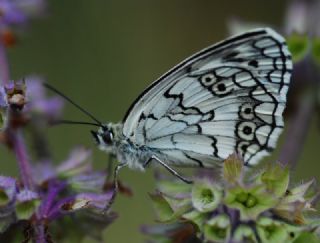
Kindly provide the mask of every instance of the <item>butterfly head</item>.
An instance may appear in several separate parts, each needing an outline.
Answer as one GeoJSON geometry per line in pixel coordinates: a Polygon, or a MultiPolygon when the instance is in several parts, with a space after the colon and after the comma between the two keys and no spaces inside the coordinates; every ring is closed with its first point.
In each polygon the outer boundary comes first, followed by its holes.
{"type": "Polygon", "coordinates": [[[95,131],[91,130],[91,134],[92,134],[96,142],[100,149],[108,151],[111,151],[114,143],[114,133],[112,127],[109,125],[103,125],[97,130],[99,131],[95,131]]]}

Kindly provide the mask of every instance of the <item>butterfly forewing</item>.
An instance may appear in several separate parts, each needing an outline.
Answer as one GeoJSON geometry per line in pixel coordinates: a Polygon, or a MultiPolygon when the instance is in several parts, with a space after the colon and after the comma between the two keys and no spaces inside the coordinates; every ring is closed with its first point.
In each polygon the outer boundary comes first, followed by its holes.
{"type": "Polygon", "coordinates": [[[238,36],[233,37],[201,51],[187,59],[169,71],[149,86],[132,105],[124,119],[123,135],[133,143],[139,146],[145,146],[151,149],[169,163],[182,166],[201,166],[210,167],[235,152],[241,155],[247,163],[255,163],[273,149],[283,126],[282,114],[285,106],[286,98],[292,67],[291,57],[284,39],[272,30],[267,28],[254,30],[238,36]]]}

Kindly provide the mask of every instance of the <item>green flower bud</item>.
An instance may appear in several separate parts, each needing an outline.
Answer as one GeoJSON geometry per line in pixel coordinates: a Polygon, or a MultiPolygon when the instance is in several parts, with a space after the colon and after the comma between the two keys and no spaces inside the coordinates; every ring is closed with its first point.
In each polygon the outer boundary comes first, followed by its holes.
{"type": "Polygon", "coordinates": [[[260,238],[262,242],[284,242],[287,238],[287,234],[286,230],[281,223],[270,218],[263,217],[258,220],[257,225],[257,231],[260,238]]]}
{"type": "Polygon", "coordinates": [[[205,224],[204,229],[204,235],[206,239],[215,242],[225,242],[230,237],[230,233],[231,229],[230,220],[227,215],[220,215],[211,219],[205,224]]]}
{"type": "Polygon", "coordinates": [[[246,220],[251,219],[255,220],[261,213],[270,209],[276,205],[277,201],[270,193],[268,193],[263,185],[257,185],[259,186],[254,186],[250,188],[240,187],[240,186],[229,188],[226,192],[225,198],[225,202],[228,207],[238,209],[240,212],[241,219],[246,220]]]}
{"type": "Polygon", "coordinates": [[[241,179],[242,175],[243,161],[235,154],[234,154],[230,156],[224,161],[223,173],[224,175],[224,180],[228,183],[233,184],[237,182],[241,179]]]}
{"type": "Polygon", "coordinates": [[[290,35],[292,36],[287,37],[287,41],[288,47],[292,55],[292,58],[294,62],[297,62],[302,60],[307,55],[309,46],[309,40],[307,36],[306,35],[294,34],[290,35]]]}
{"type": "Polygon", "coordinates": [[[257,242],[257,240],[254,232],[252,228],[246,225],[241,225],[237,227],[233,235],[233,241],[238,242],[255,243],[257,242]]]}
{"type": "Polygon", "coordinates": [[[203,182],[195,182],[192,189],[192,203],[194,208],[201,212],[207,212],[212,211],[217,208],[217,207],[221,201],[222,196],[222,192],[220,188],[215,184],[211,182],[207,181],[206,182],[202,181],[203,182]]]}
{"type": "Polygon", "coordinates": [[[289,182],[289,170],[288,168],[284,168],[279,164],[269,164],[265,171],[261,173],[259,177],[258,178],[258,182],[264,183],[268,191],[272,192],[275,196],[279,197],[283,196],[288,188],[289,182]]]}
{"type": "Polygon", "coordinates": [[[273,210],[277,215],[285,219],[298,224],[304,224],[305,220],[302,213],[306,210],[312,210],[311,204],[309,202],[305,197],[305,195],[309,188],[313,182],[313,180],[307,182],[287,191],[285,195],[280,201],[276,207],[273,210]]]}

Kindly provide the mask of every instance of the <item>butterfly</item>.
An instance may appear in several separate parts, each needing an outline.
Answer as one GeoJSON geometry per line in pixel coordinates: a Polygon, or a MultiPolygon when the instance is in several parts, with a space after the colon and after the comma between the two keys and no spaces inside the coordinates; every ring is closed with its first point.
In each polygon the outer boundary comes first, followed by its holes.
{"type": "Polygon", "coordinates": [[[128,110],[122,122],[115,124],[111,123],[103,124],[90,114],[99,127],[98,131],[91,132],[100,149],[114,155],[119,162],[114,172],[115,182],[115,192],[118,186],[116,182],[120,169],[126,166],[132,169],[144,170],[151,162],[159,164],[187,183],[192,182],[177,173],[172,167],[176,166],[187,167],[216,167],[232,153],[237,153],[247,165],[255,164],[263,157],[273,150],[284,125],[282,115],[286,102],[286,95],[288,90],[292,68],[291,55],[283,37],[270,28],[259,28],[228,38],[197,53],[183,61],[156,80],[139,95],[128,110]]]}

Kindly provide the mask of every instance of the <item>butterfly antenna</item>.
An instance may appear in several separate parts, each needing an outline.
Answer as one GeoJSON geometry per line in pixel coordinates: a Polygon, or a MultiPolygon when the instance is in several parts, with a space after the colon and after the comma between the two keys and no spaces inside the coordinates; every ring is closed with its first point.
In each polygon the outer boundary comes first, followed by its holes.
{"type": "Polygon", "coordinates": [[[78,121],[66,120],[58,120],[54,121],[50,124],[54,125],[67,124],[72,124],[87,125],[97,126],[100,127],[101,125],[97,123],[87,122],[78,121]]]}
{"type": "MultiPolygon", "coordinates": [[[[50,90],[57,94],[64,99],[73,105],[96,122],[98,123],[94,125],[102,126],[102,123],[89,112],[80,106],[64,94],[60,91],[55,88],[49,84],[47,83],[43,83],[44,87],[45,87],[50,90]]],[[[67,121],[63,122],[66,123],[70,124],[74,121],[67,121]]],[[[81,122],[75,122],[72,124],[78,124],[83,123],[81,122]]],[[[89,123],[83,122],[85,123],[89,125],[93,125],[93,123],[89,123]]]]}

